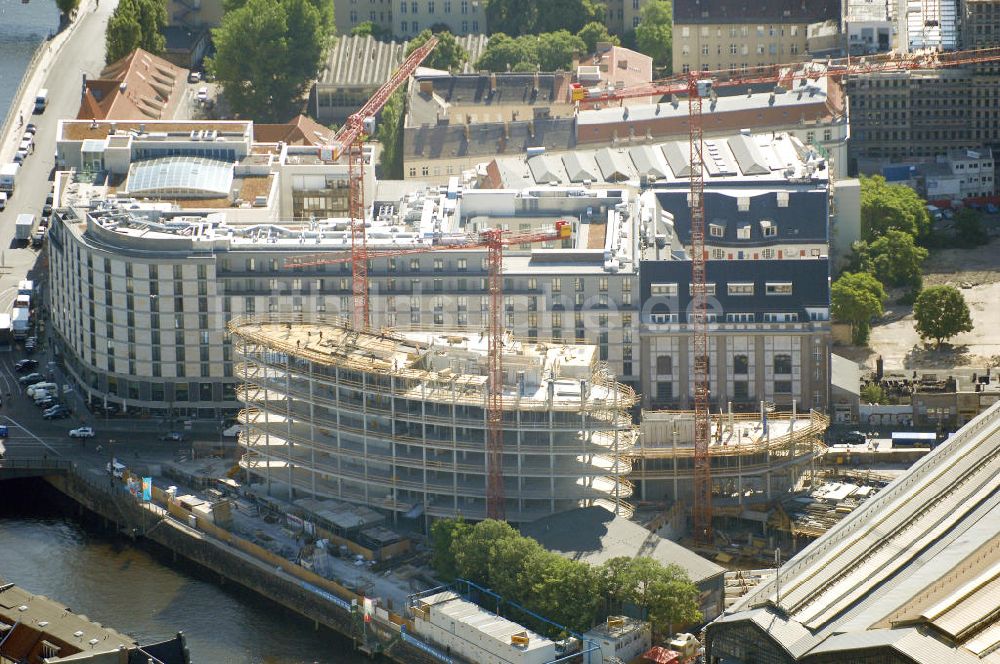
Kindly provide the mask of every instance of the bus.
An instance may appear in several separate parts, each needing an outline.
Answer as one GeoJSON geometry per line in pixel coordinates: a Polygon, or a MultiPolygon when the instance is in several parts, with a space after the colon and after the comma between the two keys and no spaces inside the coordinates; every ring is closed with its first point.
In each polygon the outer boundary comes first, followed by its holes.
{"type": "Polygon", "coordinates": [[[892,432],[891,439],[893,448],[918,447],[925,447],[933,449],[936,445],[937,441],[937,434],[930,432],[892,432]]]}

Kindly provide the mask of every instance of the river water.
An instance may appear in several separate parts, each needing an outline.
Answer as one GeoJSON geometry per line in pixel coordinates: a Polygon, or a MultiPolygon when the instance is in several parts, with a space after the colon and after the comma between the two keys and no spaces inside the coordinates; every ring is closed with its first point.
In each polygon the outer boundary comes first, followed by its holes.
{"type": "Polygon", "coordinates": [[[170,562],[169,555],[157,548],[135,547],[127,540],[106,535],[94,524],[81,523],[65,516],[65,508],[45,484],[26,481],[0,482],[0,577],[65,604],[74,611],[144,642],[169,638],[177,631],[184,631],[194,664],[351,664],[366,661],[350,651],[350,641],[328,630],[314,631],[307,620],[231,584],[219,587],[208,574],[190,565],[170,562]]]}
{"type": "Polygon", "coordinates": [[[13,96],[20,83],[26,68],[31,59],[38,44],[58,29],[59,13],[53,0],[31,0],[26,3],[19,0],[0,0],[0,125],[5,118],[13,96]]]}

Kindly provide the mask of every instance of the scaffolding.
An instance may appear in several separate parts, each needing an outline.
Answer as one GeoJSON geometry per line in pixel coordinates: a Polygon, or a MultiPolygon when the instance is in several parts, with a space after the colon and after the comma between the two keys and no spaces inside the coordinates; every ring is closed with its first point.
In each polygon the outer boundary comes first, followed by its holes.
{"type": "MultiPolygon", "coordinates": [[[[737,515],[748,505],[768,503],[799,483],[806,473],[815,474],[814,462],[826,448],[822,440],[830,419],[825,415],[814,410],[807,413],[766,413],[764,417],[755,413],[719,413],[712,416],[708,454],[712,471],[712,498],[714,509],[719,515],[737,515]]],[[[641,442],[627,454],[634,470],[629,478],[637,484],[640,500],[653,502],[664,500],[690,504],[694,474],[694,415],[692,411],[643,411],[641,442]]]]}
{"type": "MultiPolygon", "coordinates": [[[[302,315],[276,314],[236,318],[228,324],[238,361],[236,372],[243,382],[237,393],[245,406],[239,418],[247,426],[239,441],[244,450],[241,467],[270,492],[352,501],[392,512],[393,518],[462,516],[474,520],[486,518],[488,485],[486,443],[488,402],[487,339],[478,333],[442,331],[359,331],[345,319],[317,314],[302,315]]],[[[638,399],[630,388],[614,381],[592,346],[518,341],[508,336],[504,339],[503,424],[505,440],[503,463],[507,520],[521,523],[577,506],[602,505],[624,516],[632,515],[629,456],[639,435],[628,413],[638,399]]]]}

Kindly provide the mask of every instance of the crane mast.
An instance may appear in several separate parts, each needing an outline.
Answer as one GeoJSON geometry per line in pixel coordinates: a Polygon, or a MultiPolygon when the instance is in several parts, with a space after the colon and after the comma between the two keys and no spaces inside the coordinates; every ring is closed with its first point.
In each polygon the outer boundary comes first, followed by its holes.
{"type": "Polygon", "coordinates": [[[365,219],[363,138],[369,125],[391,96],[409,77],[438,44],[438,38],[433,36],[429,40],[413,51],[391,76],[358,111],[351,115],[333,138],[331,145],[320,149],[321,158],[329,152],[335,162],[346,150],[348,159],[348,204],[351,243],[353,314],[352,321],[355,329],[362,330],[370,327],[370,313],[368,291],[368,263],[365,219]]]}
{"type": "Polygon", "coordinates": [[[692,77],[688,85],[689,105],[690,213],[691,218],[692,298],[688,323],[692,329],[695,421],[693,506],[692,519],[695,540],[704,544],[712,544],[712,486],[709,450],[710,434],[710,414],[709,345],[707,323],[707,292],[705,242],[704,177],[702,111],[702,98],[710,93],[711,81],[692,77]]]}

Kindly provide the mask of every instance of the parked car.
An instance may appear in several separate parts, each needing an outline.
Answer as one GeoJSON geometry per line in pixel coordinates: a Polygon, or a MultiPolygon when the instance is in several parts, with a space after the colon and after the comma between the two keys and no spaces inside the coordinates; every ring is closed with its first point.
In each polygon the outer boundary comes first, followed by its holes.
{"type": "Polygon", "coordinates": [[[37,128],[36,124],[32,123],[28,123],[25,128],[25,131],[30,133],[33,135],[37,132],[37,128]]]}
{"type": "Polygon", "coordinates": [[[864,432],[856,431],[851,431],[840,436],[840,443],[855,445],[865,444],[867,441],[867,437],[864,432]]]}
{"type": "Polygon", "coordinates": [[[36,346],[37,342],[33,336],[25,341],[25,350],[28,354],[32,354],[36,350],[36,346]]]}
{"type": "Polygon", "coordinates": [[[62,405],[55,405],[44,411],[43,416],[44,419],[51,419],[64,418],[70,415],[69,409],[62,405]]]}
{"type": "Polygon", "coordinates": [[[188,83],[197,83],[201,81],[202,77],[200,72],[195,70],[191,70],[188,75],[188,83]]]}
{"type": "Polygon", "coordinates": [[[52,212],[52,207],[51,203],[46,203],[43,207],[42,211],[42,215],[45,216],[50,216],[52,212]]]}
{"type": "Polygon", "coordinates": [[[161,436],[160,441],[179,442],[183,441],[183,435],[179,432],[170,432],[161,436]]]}
{"type": "Polygon", "coordinates": [[[15,154],[13,160],[14,163],[21,164],[23,163],[27,156],[27,152],[23,150],[18,150],[15,154]]]}
{"type": "Polygon", "coordinates": [[[197,92],[196,97],[199,102],[205,102],[208,98],[208,88],[205,86],[201,86],[197,92]]]}
{"type": "Polygon", "coordinates": [[[19,383],[23,386],[27,386],[32,385],[36,383],[44,381],[46,379],[40,374],[36,372],[19,378],[19,383]]]}
{"type": "Polygon", "coordinates": [[[26,359],[19,360],[14,366],[16,372],[22,372],[27,370],[36,368],[39,364],[37,360],[29,358],[24,358],[26,359]]]}
{"type": "Polygon", "coordinates": [[[35,400],[35,405],[41,408],[47,409],[57,405],[56,399],[52,396],[47,395],[35,400]]]}
{"type": "Polygon", "coordinates": [[[991,214],[995,214],[1000,212],[1000,208],[996,204],[988,203],[985,208],[987,213],[991,214]]]}
{"type": "Polygon", "coordinates": [[[69,437],[74,438],[91,438],[95,437],[95,432],[93,428],[89,426],[82,427],[76,428],[69,431],[69,437]]]}

